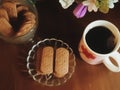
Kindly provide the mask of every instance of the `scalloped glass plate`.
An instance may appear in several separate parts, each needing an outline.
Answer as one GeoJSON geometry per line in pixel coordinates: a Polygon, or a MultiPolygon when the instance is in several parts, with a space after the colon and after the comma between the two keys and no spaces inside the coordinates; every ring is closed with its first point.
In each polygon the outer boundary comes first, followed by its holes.
{"type": "Polygon", "coordinates": [[[45,39],[38,42],[34,45],[32,47],[28,54],[27,61],[27,66],[28,72],[32,77],[34,80],[43,85],[50,86],[58,86],[66,82],[67,82],[68,79],[70,79],[75,70],[76,63],[75,60],[75,56],[72,49],[71,49],[67,43],[65,43],[61,40],[58,40],[53,38],[51,39],[45,39]],[[46,46],[52,46],[54,48],[62,47],[66,48],[69,52],[70,53],[69,58],[69,71],[64,77],[60,78],[55,77],[54,74],[46,75],[39,74],[41,73],[37,70],[36,63],[37,62],[35,58],[35,54],[38,48],[41,48],[46,46]]]}

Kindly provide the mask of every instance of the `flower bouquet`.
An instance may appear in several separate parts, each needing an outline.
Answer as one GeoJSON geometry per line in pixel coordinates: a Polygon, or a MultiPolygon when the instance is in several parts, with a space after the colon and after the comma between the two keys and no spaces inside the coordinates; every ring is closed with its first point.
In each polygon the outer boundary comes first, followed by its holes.
{"type": "Polygon", "coordinates": [[[86,11],[91,12],[93,12],[91,11],[97,12],[98,10],[103,13],[107,13],[110,11],[108,10],[114,8],[114,3],[120,2],[117,0],[76,0],[78,1],[74,0],[59,0],[59,2],[64,9],[66,9],[74,3],[72,2],[76,2],[78,4],[77,7],[73,10],[73,14],[77,17],[75,18],[80,18],[84,17],[84,15],[88,12],[86,11]]]}

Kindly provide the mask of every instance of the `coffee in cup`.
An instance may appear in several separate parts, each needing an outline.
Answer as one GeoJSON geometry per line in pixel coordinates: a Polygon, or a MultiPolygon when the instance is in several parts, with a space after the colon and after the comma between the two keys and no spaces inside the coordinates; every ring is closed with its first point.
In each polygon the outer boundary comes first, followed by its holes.
{"type": "Polygon", "coordinates": [[[112,23],[108,21],[104,20],[97,20],[92,22],[85,28],[85,29],[83,33],[82,39],[80,40],[79,47],[78,47],[81,58],[86,62],[92,65],[96,65],[102,63],[110,70],[114,72],[119,72],[120,70],[120,53],[118,52],[120,45],[120,33],[117,27],[112,23]],[[113,63],[110,58],[113,58],[114,60],[117,64],[117,66],[113,64],[113,63]]]}
{"type": "Polygon", "coordinates": [[[87,33],[85,38],[88,45],[92,50],[98,53],[105,54],[109,53],[115,48],[116,40],[115,42],[115,37],[109,29],[108,31],[108,28],[102,26],[98,26],[93,28],[87,33]]]}

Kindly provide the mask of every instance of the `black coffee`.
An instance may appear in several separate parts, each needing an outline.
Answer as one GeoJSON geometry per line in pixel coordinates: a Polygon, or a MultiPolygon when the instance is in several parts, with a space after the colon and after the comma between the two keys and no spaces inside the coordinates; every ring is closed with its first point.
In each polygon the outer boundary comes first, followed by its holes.
{"type": "Polygon", "coordinates": [[[93,50],[98,53],[105,54],[109,53],[110,52],[114,49],[115,45],[115,37],[110,30],[106,29],[108,28],[101,26],[97,26],[99,27],[95,27],[90,30],[87,34],[86,37],[86,41],[89,47],[93,50]]]}

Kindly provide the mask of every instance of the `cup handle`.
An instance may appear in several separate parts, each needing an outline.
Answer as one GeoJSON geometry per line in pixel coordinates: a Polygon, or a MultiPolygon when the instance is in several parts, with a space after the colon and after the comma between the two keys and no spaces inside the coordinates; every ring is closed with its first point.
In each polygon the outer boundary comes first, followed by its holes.
{"type": "Polygon", "coordinates": [[[109,56],[112,57],[114,60],[115,62],[116,60],[117,66],[113,64],[109,58],[110,57],[108,57],[103,60],[103,64],[110,70],[114,72],[119,72],[120,70],[120,53],[119,52],[115,52],[111,55],[109,56]]]}

